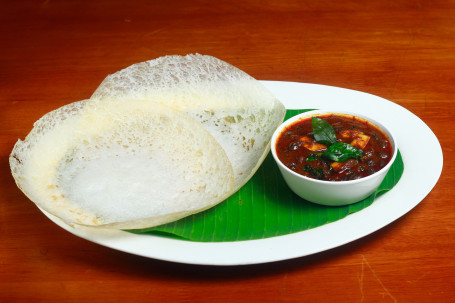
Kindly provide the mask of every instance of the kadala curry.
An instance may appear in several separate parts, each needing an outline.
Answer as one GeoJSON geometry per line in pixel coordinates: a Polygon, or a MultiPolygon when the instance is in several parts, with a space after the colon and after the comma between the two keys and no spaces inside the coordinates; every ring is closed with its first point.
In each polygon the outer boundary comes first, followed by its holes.
{"type": "Polygon", "coordinates": [[[366,177],[380,170],[389,163],[393,152],[390,141],[386,135],[377,127],[365,120],[355,116],[338,114],[322,114],[324,115],[310,117],[299,120],[286,127],[280,134],[276,142],[276,152],[279,160],[291,170],[304,176],[316,179],[330,181],[348,181],[366,177]]]}

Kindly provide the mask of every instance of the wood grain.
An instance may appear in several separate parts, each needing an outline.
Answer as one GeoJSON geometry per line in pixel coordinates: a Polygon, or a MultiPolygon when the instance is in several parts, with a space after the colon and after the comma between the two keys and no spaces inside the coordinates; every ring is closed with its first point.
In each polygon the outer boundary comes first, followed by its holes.
{"type": "MultiPolygon", "coordinates": [[[[98,1],[3,1],[0,15],[0,171],[0,302],[76,302],[87,301],[190,302],[455,302],[455,237],[455,195],[454,164],[455,129],[453,122],[455,107],[455,1],[377,1],[372,3],[361,1],[232,1],[98,1]],[[9,171],[8,156],[16,140],[29,132],[34,122],[45,113],[67,103],[88,98],[105,76],[129,65],[168,54],[186,54],[195,52],[216,56],[242,69],[258,79],[306,82],[337,86],[368,92],[388,99],[406,108],[418,116],[434,131],[442,146],[445,161],[442,176],[432,192],[410,213],[374,234],[344,246],[315,255],[282,262],[241,267],[211,267],[177,264],[134,256],[102,247],[71,235],[48,220],[16,187],[9,171]]],[[[431,165],[431,160],[423,156],[422,165],[431,165]]]]}

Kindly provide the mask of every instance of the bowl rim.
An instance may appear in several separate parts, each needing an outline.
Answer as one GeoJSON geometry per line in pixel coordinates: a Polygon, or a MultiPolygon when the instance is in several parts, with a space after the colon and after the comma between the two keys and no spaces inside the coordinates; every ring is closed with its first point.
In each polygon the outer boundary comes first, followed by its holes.
{"type": "Polygon", "coordinates": [[[287,172],[301,179],[318,184],[323,184],[333,186],[339,186],[363,183],[376,178],[380,175],[388,171],[396,159],[398,151],[398,144],[392,132],[383,124],[374,119],[363,114],[350,111],[333,109],[319,109],[315,110],[310,110],[291,117],[278,126],[272,136],[271,143],[271,152],[273,157],[278,165],[287,172]],[[331,181],[314,179],[300,174],[289,169],[278,157],[276,151],[276,142],[283,130],[283,129],[299,120],[323,114],[334,114],[350,116],[354,116],[364,120],[375,126],[383,132],[388,138],[392,146],[392,156],[389,162],[382,168],[376,172],[368,176],[353,180],[339,181],[331,181]]]}

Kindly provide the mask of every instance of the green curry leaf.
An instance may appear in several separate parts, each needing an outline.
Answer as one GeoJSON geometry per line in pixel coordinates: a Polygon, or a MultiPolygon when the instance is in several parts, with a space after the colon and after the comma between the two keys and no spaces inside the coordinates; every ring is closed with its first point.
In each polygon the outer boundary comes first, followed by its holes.
{"type": "Polygon", "coordinates": [[[316,160],[321,158],[319,157],[321,157],[323,153],[311,153],[306,159],[307,162],[311,161],[315,161],[316,160]]]}
{"type": "Polygon", "coordinates": [[[313,178],[320,180],[326,180],[326,175],[324,171],[320,168],[315,168],[312,166],[307,164],[307,165],[304,166],[304,171],[305,171],[309,173],[313,176],[313,178]]]}
{"type": "Polygon", "coordinates": [[[357,158],[362,157],[362,153],[360,150],[349,144],[345,143],[338,142],[338,143],[333,144],[323,153],[322,157],[337,162],[344,162],[350,158],[357,158]]]}
{"type": "Polygon", "coordinates": [[[329,146],[338,142],[336,136],[335,132],[332,126],[326,121],[322,119],[316,117],[312,117],[311,122],[312,123],[313,135],[316,141],[326,145],[329,146]]]}
{"type": "MultiPolygon", "coordinates": [[[[362,157],[362,152],[358,149],[351,145],[346,143],[341,143],[337,140],[335,131],[331,125],[326,121],[322,119],[316,117],[312,117],[312,121],[313,135],[316,141],[328,146],[328,149],[321,155],[326,159],[337,162],[344,162],[351,158],[357,158],[362,157]]],[[[314,157],[309,157],[310,159],[306,161],[314,160],[314,157]]]]}

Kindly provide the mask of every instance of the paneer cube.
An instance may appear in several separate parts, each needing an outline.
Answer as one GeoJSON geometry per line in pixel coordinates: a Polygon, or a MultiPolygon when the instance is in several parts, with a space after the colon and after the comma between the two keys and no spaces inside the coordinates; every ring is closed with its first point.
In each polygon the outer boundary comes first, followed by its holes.
{"type": "Polygon", "coordinates": [[[344,139],[350,139],[359,134],[363,134],[362,132],[355,130],[341,130],[339,133],[340,136],[344,139]]]}
{"type": "Polygon", "coordinates": [[[355,147],[362,149],[364,149],[370,139],[370,136],[365,135],[362,133],[357,135],[356,135],[353,140],[350,144],[355,147]]]}
{"type": "Polygon", "coordinates": [[[349,138],[353,140],[349,143],[353,146],[362,149],[364,149],[370,139],[370,136],[366,135],[362,132],[354,130],[342,130],[344,131],[340,131],[340,135],[345,139],[349,138]]]}
{"type": "Polygon", "coordinates": [[[327,147],[323,144],[317,142],[313,139],[307,136],[304,136],[298,139],[302,142],[302,144],[303,146],[309,150],[314,151],[314,152],[323,151],[327,149],[327,147]]]}
{"type": "Polygon", "coordinates": [[[341,171],[344,167],[344,163],[338,162],[333,162],[330,164],[332,168],[333,168],[335,172],[337,172],[341,171]]]}
{"type": "Polygon", "coordinates": [[[339,173],[356,166],[358,163],[358,161],[354,159],[348,159],[347,161],[343,162],[333,162],[330,164],[332,168],[335,172],[339,173]]]}

